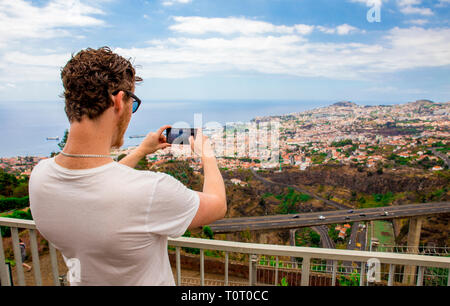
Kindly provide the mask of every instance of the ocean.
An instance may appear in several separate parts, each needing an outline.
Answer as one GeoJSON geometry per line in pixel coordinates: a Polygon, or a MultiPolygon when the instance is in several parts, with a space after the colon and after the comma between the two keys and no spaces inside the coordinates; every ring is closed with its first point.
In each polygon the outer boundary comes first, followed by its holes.
{"type": "MultiPolygon", "coordinates": [[[[300,112],[318,107],[327,106],[336,101],[296,101],[240,100],[187,101],[144,101],[139,110],[133,115],[124,140],[124,147],[137,146],[143,138],[136,138],[130,139],[129,136],[136,135],[145,135],[149,132],[155,131],[160,127],[167,124],[174,125],[178,122],[186,122],[193,127],[194,121],[194,114],[198,113],[202,115],[203,124],[213,121],[224,125],[228,122],[248,122],[252,119],[259,116],[281,115],[296,112],[300,112]]],[[[69,128],[69,123],[64,111],[64,102],[61,100],[57,102],[0,102],[0,157],[27,156],[49,156],[53,151],[59,152],[58,140],[47,140],[47,137],[63,137],[65,129],[69,128]]]]}

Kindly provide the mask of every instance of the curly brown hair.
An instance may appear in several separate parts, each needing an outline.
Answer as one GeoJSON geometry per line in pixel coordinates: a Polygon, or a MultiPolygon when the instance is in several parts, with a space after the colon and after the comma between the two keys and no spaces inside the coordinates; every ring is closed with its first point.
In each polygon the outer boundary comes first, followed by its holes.
{"type": "Polygon", "coordinates": [[[80,52],[71,58],[66,65],[61,71],[61,76],[64,88],[65,110],[67,116],[70,122],[76,121],[80,122],[85,115],[90,119],[98,118],[104,111],[114,104],[110,96],[115,90],[132,91],[136,82],[142,82],[141,78],[135,75],[135,70],[130,61],[112,52],[109,47],[103,47],[96,50],[89,48],[80,52]]]}

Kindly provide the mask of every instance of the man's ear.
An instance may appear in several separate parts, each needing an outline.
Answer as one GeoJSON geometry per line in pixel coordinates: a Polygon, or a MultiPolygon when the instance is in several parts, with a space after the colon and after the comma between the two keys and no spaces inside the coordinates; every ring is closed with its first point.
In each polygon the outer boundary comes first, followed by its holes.
{"type": "Polygon", "coordinates": [[[124,98],[124,93],[123,91],[119,91],[118,95],[112,96],[113,102],[114,111],[118,113],[120,113],[123,111],[124,105],[123,96],[124,98]]]}

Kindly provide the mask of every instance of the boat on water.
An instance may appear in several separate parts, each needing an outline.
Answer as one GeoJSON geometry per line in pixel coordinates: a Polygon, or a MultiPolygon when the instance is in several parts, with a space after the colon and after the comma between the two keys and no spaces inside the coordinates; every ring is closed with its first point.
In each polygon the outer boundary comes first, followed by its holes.
{"type": "Polygon", "coordinates": [[[145,135],[132,135],[134,136],[129,136],[130,139],[137,138],[143,138],[147,136],[145,135]]]}
{"type": "Polygon", "coordinates": [[[57,137],[48,137],[45,139],[50,140],[58,140],[61,138],[57,137]]]}

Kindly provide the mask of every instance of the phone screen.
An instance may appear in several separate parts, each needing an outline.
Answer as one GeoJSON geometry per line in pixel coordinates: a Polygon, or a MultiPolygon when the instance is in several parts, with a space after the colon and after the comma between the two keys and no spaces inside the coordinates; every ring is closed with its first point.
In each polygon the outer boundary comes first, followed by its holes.
{"type": "Polygon", "coordinates": [[[189,137],[192,136],[196,137],[196,133],[197,129],[193,128],[169,128],[167,129],[166,130],[166,135],[167,143],[172,144],[176,144],[189,145],[189,137]]]}

